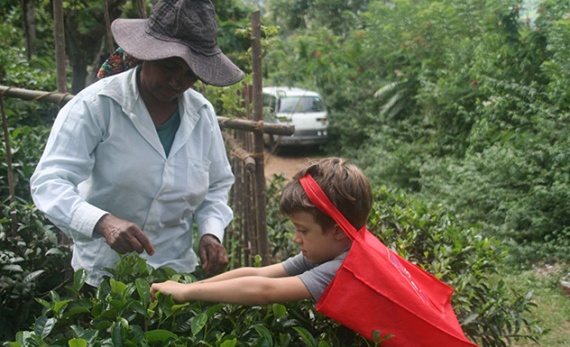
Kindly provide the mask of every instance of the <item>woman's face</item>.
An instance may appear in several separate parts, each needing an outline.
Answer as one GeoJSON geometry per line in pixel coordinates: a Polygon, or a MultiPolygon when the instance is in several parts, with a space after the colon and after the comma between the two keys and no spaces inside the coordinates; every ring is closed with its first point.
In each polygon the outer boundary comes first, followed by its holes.
{"type": "Polygon", "coordinates": [[[173,57],[160,60],[143,62],[140,74],[140,85],[143,95],[146,94],[162,102],[168,103],[174,101],[196,82],[198,78],[188,66],[185,61],[177,57],[173,57]]]}

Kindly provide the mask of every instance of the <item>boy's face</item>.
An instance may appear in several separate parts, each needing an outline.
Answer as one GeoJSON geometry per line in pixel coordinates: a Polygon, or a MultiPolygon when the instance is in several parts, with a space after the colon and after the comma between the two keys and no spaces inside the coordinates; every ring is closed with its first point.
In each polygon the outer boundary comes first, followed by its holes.
{"type": "Polygon", "coordinates": [[[293,237],[293,242],[297,243],[304,256],[312,263],[319,264],[332,260],[345,251],[350,244],[348,237],[344,233],[337,225],[325,230],[316,222],[314,216],[305,212],[298,212],[291,215],[290,218],[295,227],[295,233],[293,237]]]}

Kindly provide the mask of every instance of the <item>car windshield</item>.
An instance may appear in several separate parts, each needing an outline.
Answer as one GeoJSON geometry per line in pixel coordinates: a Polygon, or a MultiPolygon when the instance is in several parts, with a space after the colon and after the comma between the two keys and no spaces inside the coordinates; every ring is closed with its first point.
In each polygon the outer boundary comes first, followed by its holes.
{"type": "Polygon", "coordinates": [[[279,112],[288,113],[297,112],[301,113],[318,112],[324,112],[325,110],[324,105],[320,97],[316,96],[288,96],[280,98],[279,112]]]}

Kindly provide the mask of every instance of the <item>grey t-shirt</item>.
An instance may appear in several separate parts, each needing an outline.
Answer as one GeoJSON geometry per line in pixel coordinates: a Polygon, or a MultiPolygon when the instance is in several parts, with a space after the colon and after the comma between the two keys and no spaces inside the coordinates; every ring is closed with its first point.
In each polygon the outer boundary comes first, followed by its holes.
{"type": "Polygon", "coordinates": [[[284,261],[282,264],[288,275],[293,276],[298,276],[307,288],[315,300],[318,301],[320,297],[330,283],[347,255],[348,250],[347,250],[332,260],[321,264],[312,264],[301,253],[284,261]]]}

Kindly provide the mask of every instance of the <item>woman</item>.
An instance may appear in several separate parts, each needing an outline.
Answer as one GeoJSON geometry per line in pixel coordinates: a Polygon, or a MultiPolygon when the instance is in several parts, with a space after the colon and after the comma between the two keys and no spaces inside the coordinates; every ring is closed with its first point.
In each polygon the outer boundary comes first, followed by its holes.
{"type": "Polygon", "coordinates": [[[193,249],[193,226],[195,222],[200,240],[199,253],[204,270],[208,273],[219,272],[228,262],[225,248],[221,244],[225,228],[234,215],[227,204],[228,193],[234,181],[213,107],[203,96],[189,88],[198,80],[216,86],[231,85],[243,79],[244,73],[227,58],[218,47],[214,6],[210,1],[162,0],[155,7],[149,19],[116,19],[112,25],[112,33],[119,47],[143,63],[135,68],[99,81],[79,93],[58,114],[42,157],[31,179],[32,195],[37,206],[48,218],[74,241],[72,265],[75,270],[84,269],[88,271],[87,284],[97,287],[107,273],[105,268],[113,268],[120,254],[137,251],[155,268],[169,266],[180,272],[193,272],[198,262],[193,249]]]}

